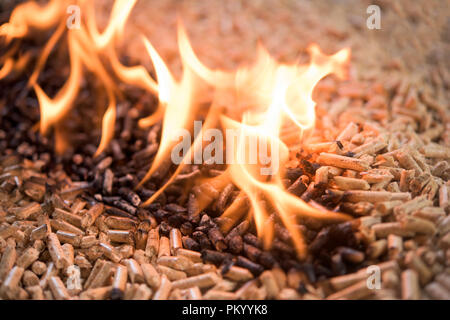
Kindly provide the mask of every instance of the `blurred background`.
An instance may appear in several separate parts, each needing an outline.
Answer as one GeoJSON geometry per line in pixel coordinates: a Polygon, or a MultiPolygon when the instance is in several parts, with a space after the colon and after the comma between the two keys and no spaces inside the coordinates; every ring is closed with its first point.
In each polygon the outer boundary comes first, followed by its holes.
{"type": "MultiPolygon", "coordinates": [[[[254,56],[257,42],[261,41],[270,53],[282,61],[291,62],[306,59],[305,49],[311,42],[317,42],[325,52],[331,53],[348,46],[352,49],[354,69],[354,76],[366,78],[378,77],[380,73],[408,73],[413,81],[422,81],[424,86],[433,88],[440,100],[449,98],[450,78],[450,1],[446,0],[313,0],[183,0],[138,0],[126,29],[123,48],[129,57],[136,58],[151,68],[150,61],[142,44],[140,33],[146,35],[176,73],[181,68],[177,50],[176,35],[177,17],[181,18],[185,25],[194,48],[201,61],[210,67],[233,68],[242,63],[251,62],[254,56]],[[366,25],[366,20],[371,15],[366,12],[368,5],[377,4],[381,10],[381,30],[369,30],[366,25]]],[[[96,0],[99,25],[106,24],[113,0],[96,0]]],[[[14,7],[25,0],[0,0],[0,21],[5,21],[14,7]]]]}

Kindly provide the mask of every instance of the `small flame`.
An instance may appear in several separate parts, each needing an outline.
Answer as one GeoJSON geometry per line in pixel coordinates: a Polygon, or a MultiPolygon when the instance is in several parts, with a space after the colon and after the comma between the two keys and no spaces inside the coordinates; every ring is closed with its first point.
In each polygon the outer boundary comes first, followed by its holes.
{"type": "MultiPolygon", "coordinates": [[[[79,0],[52,0],[45,6],[41,7],[32,2],[17,7],[12,14],[10,22],[0,27],[0,35],[9,43],[14,39],[27,37],[35,29],[57,29],[44,48],[29,83],[34,88],[38,98],[41,112],[40,130],[44,135],[54,126],[58,151],[62,152],[66,146],[61,123],[72,107],[80,89],[80,84],[86,70],[94,73],[104,86],[110,101],[102,120],[102,136],[96,155],[103,151],[113,137],[116,114],[116,100],[119,93],[116,84],[116,78],[125,83],[139,87],[157,96],[159,100],[158,108],[154,113],[139,121],[139,127],[146,128],[162,120],[162,130],[159,148],[149,170],[138,187],[142,185],[158,171],[167,166],[172,151],[181,135],[195,131],[193,125],[198,116],[206,114],[203,126],[190,143],[190,147],[183,161],[165,184],[144,205],[150,204],[172,183],[186,164],[197,157],[196,150],[203,149],[202,133],[211,128],[238,129],[239,133],[233,143],[231,152],[227,152],[227,168],[224,173],[216,177],[197,181],[200,185],[209,184],[219,191],[231,183],[240,188],[240,193],[222,215],[231,221],[222,228],[227,231],[247,214],[247,218],[253,218],[258,234],[262,238],[265,247],[269,248],[274,236],[271,214],[275,212],[291,234],[298,257],[302,259],[306,257],[306,246],[303,236],[296,226],[301,218],[309,218],[330,222],[342,221],[351,218],[346,215],[312,207],[287,191],[282,182],[284,171],[278,168],[285,168],[289,159],[289,145],[284,138],[284,132],[294,132],[294,138],[300,140],[303,134],[315,126],[315,103],[312,98],[312,92],[319,81],[330,73],[345,79],[350,55],[350,49],[344,49],[331,56],[325,55],[315,43],[307,48],[312,60],[308,65],[280,64],[259,44],[256,62],[233,71],[215,70],[206,67],[197,57],[181,22],[178,26],[178,43],[183,69],[182,77],[177,80],[149,40],[143,36],[142,39],[156,72],[156,81],[152,79],[143,66],[125,67],[120,63],[116,49],[136,0],[115,0],[108,23],[103,32],[99,32],[96,21],[93,1],[79,0]],[[54,98],[50,98],[38,84],[38,76],[52,50],[65,34],[67,40],[71,68],[69,78],[54,98]],[[65,8],[74,2],[86,14],[79,29],[66,30],[63,25],[65,8]],[[265,141],[259,145],[257,162],[242,161],[256,156],[250,151],[250,141],[265,141]],[[205,110],[204,97],[212,93],[211,103],[205,110]],[[267,155],[270,155],[271,167],[267,167],[267,155]]],[[[10,51],[1,58],[0,79],[15,71],[24,69],[24,56],[14,59],[18,46],[13,45],[10,51]]],[[[199,210],[203,210],[215,200],[206,196],[200,199],[199,210]]]]}

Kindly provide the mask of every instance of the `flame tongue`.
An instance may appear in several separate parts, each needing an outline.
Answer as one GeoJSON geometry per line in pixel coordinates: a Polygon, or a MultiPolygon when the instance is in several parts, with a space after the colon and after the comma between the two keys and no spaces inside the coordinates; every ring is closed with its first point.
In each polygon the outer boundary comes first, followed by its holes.
{"type": "MultiPolygon", "coordinates": [[[[240,189],[240,194],[223,214],[231,222],[223,228],[228,229],[246,215],[254,220],[258,234],[268,249],[273,239],[273,219],[269,218],[274,212],[289,231],[299,258],[306,258],[306,246],[297,226],[299,216],[325,221],[341,221],[350,218],[342,214],[313,208],[297,197],[287,192],[282,182],[283,169],[289,159],[289,147],[285,142],[286,132],[290,140],[299,141],[305,132],[315,126],[315,103],[312,99],[312,92],[319,81],[330,73],[344,78],[350,55],[349,49],[344,49],[331,56],[323,54],[316,44],[308,48],[312,60],[308,65],[281,64],[276,61],[260,45],[255,63],[233,71],[213,70],[202,64],[195,54],[181,22],[178,29],[178,40],[183,69],[182,77],[177,81],[148,39],[142,38],[156,72],[157,81],[153,80],[142,66],[126,67],[119,62],[116,48],[136,0],[115,0],[109,22],[103,32],[99,32],[95,18],[93,1],[52,0],[44,8],[30,2],[16,8],[9,23],[0,27],[0,37],[4,36],[7,42],[27,36],[32,28],[49,29],[58,27],[44,49],[29,83],[34,86],[39,101],[41,112],[40,128],[43,134],[55,126],[59,150],[64,147],[60,124],[72,107],[80,89],[80,83],[86,70],[94,73],[103,85],[109,98],[109,104],[102,121],[102,136],[97,155],[104,150],[113,136],[116,113],[117,79],[146,90],[159,97],[159,106],[155,113],[139,121],[140,127],[148,127],[162,120],[162,134],[159,148],[151,166],[141,185],[149,179],[159,170],[166,172],[170,164],[171,155],[179,137],[191,136],[194,130],[194,138],[189,138],[189,145],[182,161],[166,183],[145,205],[155,200],[175,179],[185,165],[193,160],[207,161],[201,155],[199,160],[197,150],[205,150],[203,133],[210,140],[218,134],[233,130],[238,133],[225,141],[227,170],[217,177],[200,181],[200,186],[209,185],[218,192],[203,193],[199,211],[212,204],[220,191],[232,183],[240,189]],[[37,83],[39,73],[51,51],[63,35],[67,37],[71,71],[66,83],[54,98],[49,98],[37,83]],[[61,26],[64,21],[65,8],[72,3],[78,4],[86,14],[79,29],[67,30],[61,26]],[[203,126],[199,131],[195,129],[194,122],[201,112],[204,105],[204,97],[213,93],[203,126]],[[40,15],[33,14],[33,10],[39,10],[40,15]]],[[[23,63],[13,59],[15,47],[1,59],[0,78],[7,76],[13,69],[23,69],[23,63]]],[[[222,151],[216,148],[212,159],[222,151]]]]}

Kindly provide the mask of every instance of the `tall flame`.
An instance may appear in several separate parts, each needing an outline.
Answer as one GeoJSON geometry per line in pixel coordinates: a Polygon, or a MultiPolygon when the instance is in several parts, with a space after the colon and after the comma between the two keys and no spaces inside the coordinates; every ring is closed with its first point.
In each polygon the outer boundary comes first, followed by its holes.
{"type": "MultiPolygon", "coordinates": [[[[103,32],[98,31],[93,1],[81,0],[52,0],[45,6],[41,7],[32,2],[17,7],[12,14],[10,22],[0,27],[0,37],[4,37],[7,44],[30,35],[33,29],[57,29],[46,45],[29,82],[35,89],[39,102],[41,113],[40,129],[43,135],[53,126],[55,135],[59,135],[61,122],[74,105],[85,70],[94,73],[104,86],[110,100],[102,121],[102,135],[97,155],[104,150],[113,136],[118,92],[115,79],[144,89],[158,97],[160,104],[154,113],[138,122],[144,129],[162,120],[162,132],[159,148],[147,174],[141,182],[140,187],[159,170],[166,167],[178,138],[184,133],[191,133],[195,130],[193,125],[199,114],[206,114],[203,126],[192,141],[183,161],[164,185],[144,205],[152,203],[175,179],[186,164],[197,157],[196,151],[204,148],[203,134],[209,129],[220,128],[222,133],[229,129],[238,130],[239,134],[226,143],[233,146],[227,150],[227,169],[218,177],[201,179],[200,184],[209,184],[219,191],[231,183],[240,188],[240,193],[222,214],[230,220],[222,228],[227,231],[248,213],[254,220],[258,234],[263,240],[265,247],[269,248],[273,238],[273,221],[268,217],[275,212],[289,231],[299,259],[305,258],[306,246],[302,235],[296,225],[300,216],[330,222],[350,219],[346,215],[312,207],[286,190],[282,181],[286,164],[289,159],[289,145],[283,140],[283,131],[295,132],[298,139],[315,124],[315,103],[312,98],[312,92],[319,81],[330,73],[344,79],[350,55],[350,49],[344,49],[331,56],[326,55],[314,44],[308,48],[312,61],[306,65],[279,63],[259,44],[256,62],[233,71],[214,70],[205,66],[197,57],[182,24],[178,24],[178,41],[183,70],[181,78],[177,80],[149,40],[143,36],[143,41],[156,72],[156,82],[142,66],[126,67],[120,63],[116,49],[136,0],[116,0],[112,9],[109,22],[103,32]],[[56,43],[66,34],[71,69],[69,78],[55,97],[50,98],[37,83],[39,73],[56,43]],[[65,9],[69,4],[77,4],[86,15],[78,29],[64,29],[65,9]],[[251,139],[266,142],[259,145],[257,162],[241,161],[255,156],[250,147],[251,139]],[[205,111],[204,100],[205,92],[213,93],[210,104],[205,111]],[[271,169],[262,154],[270,155],[271,169]]],[[[18,47],[14,43],[11,48],[0,60],[0,80],[12,71],[24,69],[24,57],[13,59],[18,47]]],[[[214,199],[210,197],[205,197],[200,203],[199,211],[211,205],[214,199]]],[[[63,145],[61,136],[56,136],[60,150],[63,145]]]]}

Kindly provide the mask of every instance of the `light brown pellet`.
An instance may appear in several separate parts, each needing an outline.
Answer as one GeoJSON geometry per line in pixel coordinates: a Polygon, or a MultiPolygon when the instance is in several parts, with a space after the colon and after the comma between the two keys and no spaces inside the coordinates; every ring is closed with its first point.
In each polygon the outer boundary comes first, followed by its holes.
{"type": "Polygon", "coordinates": [[[215,290],[211,289],[203,295],[203,298],[206,300],[235,300],[239,297],[236,294],[236,293],[224,291],[215,290]]]}
{"type": "Polygon", "coordinates": [[[104,286],[111,275],[113,271],[114,265],[114,264],[108,261],[103,264],[94,277],[87,288],[98,288],[104,286]]]}
{"type": "Polygon", "coordinates": [[[93,225],[96,219],[100,216],[104,209],[104,205],[100,203],[97,203],[89,209],[89,211],[82,217],[81,224],[83,228],[87,228],[92,225],[93,225]]]}
{"type": "Polygon", "coordinates": [[[110,241],[119,243],[134,244],[134,234],[132,231],[128,230],[108,230],[107,234],[110,241]]]}
{"type": "Polygon", "coordinates": [[[187,258],[183,256],[162,256],[157,259],[157,263],[160,265],[166,266],[177,270],[184,271],[189,269],[193,266],[193,262],[191,261],[187,258]]]}
{"type": "Polygon", "coordinates": [[[275,299],[278,294],[280,290],[280,289],[275,278],[271,270],[265,270],[260,276],[261,283],[262,283],[266,290],[267,296],[270,299],[275,299]]]}
{"type": "Polygon", "coordinates": [[[55,233],[50,233],[47,237],[47,243],[49,252],[52,259],[57,269],[67,268],[70,264],[63,252],[61,245],[57,236],[55,233]]]}
{"type": "Polygon", "coordinates": [[[79,247],[81,239],[80,235],[75,234],[70,232],[58,230],[56,233],[57,236],[60,241],[61,242],[70,244],[76,247],[79,247]]]}
{"type": "Polygon", "coordinates": [[[173,285],[167,277],[166,275],[162,275],[161,277],[161,281],[160,285],[158,289],[155,293],[152,299],[155,300],[166,300],[169,296],[171,289],[172,291],[173,285]]]}
{"type": "Polygon", "coordinates": [[[159,245],[160,241],[159,236],[159,231],[156,227],[155,229],[151,229],[148,234],[147,242],[145,252],[148,257],[152,257],[158,254],[159,250],[159,245]]]}
{"type": "Polygon", "coordinates": [[[29,270],[25,270],[25,271],[22,278],[22,283],[23,283],[25,287],[39,285],[39,279],[36,274],[29,270]]]}
{"type": "Polygon", "coordinates": [[[179,248],[177,251],[177,255],[180,256],[186,257],[187,258],[193,262],[195,263],[200,262],[202,262],[201,253],[196,251],[186,249],[182,248],[179,248]]]}
{"type": "Polygon", "coordinates": [[[370,186],[367,181],[366,181],[362,179],[351,178],[339,176],[335,176],[333,180],[338,188],[342,190],[369,190],[370,186]]]}
{"type": "Polygon", "coordinates": [[[35,274],[39,276],[45,273],[47,269],[47,267],[45,263],[40,261],[36,261],[32,264],[31,269],[35,274]]]}
{"type": "Polygon", "coordinates": [[[233,266],[229,268],[229,270],[224,274],[223,275],[224,277],[232,280],[238,282],[244,282],[253,279],[253,276],[249,270],[241,267],[235,266],[233,266]]]}
{"type": "Polygon", "coordinates": [[[373,291],[369,289],[365,280],[358,282],[342,290],[332,294],[327,297],[327,300],[349,299],[351,300],[356,299],[362,299],[368,297],[372,292],[373,291]]]}
{"type": "Polygon", "coordinates": [[[144,275],[141,267],[137,262],[136,260],[132,259],[124,259],[123,262],[127,268],[128,272],[128,275],[132,283],[143,283],[144,281],[144,275]]]}
{"type": "Polygon", "coordinates": [[[187,276],[185,272],[177,270],[174,269],[163,265],[157,265],[157,267],[156,267],[159,273],[166,275],[167,277],[170,281],[174,281],[187,278],[187,276]]]}
{"type": "Polygon", "coordinates": [[[52,276],[49,280],[49,286],[55,299],[58,300],[67,300],[71,297],[70,296],[66,288],[60,278],[56,276],[52,276]]]}
{"type": "Polygon", "coordinates": [[[141,265],[142,271],[146,282],[151,288],[156,289],[160,287],[161,281],[160,275],[153,266],[149,263],[146,263],[141,265]]]}
{"type": "Polygon", "coordinates": [[[212,272],[207,273],[196,276],[191,277],[172,282],[173,288],[177,288],[184,289],[195,286],[197,286],[200,288],[205,288],[210,287],[214,285],[219,282],[220,278],[216,273],[212,272]]]}
{"type": "Polygon", "coordinates": [[[317,160],[318,164],[325,165],[334,166],[345,169],[349,169],[357,171],[366,171],[370,169],[370,167],[368,163],[359,159],[327,153],[321,153],[317,160]]]}
{"type": "Polygon", "coordinates": [[[120,262],[122,258],[121,258],[120,254],[116,248],[109,244],[101,242],[100,244],[99,244],[102,250],[104,255],[112,261],[116,263],[120,262]]]}
{"type": "Polygon", "coordinates": [[[159,240],[159,245],[158,258],[165,256],[170,256],[170,242],[168,237],[162,236],[159,240]]]}
{"type": "Polygon", "coordinates": [[[115,272],[112,285],[111,294],[111,299],[115,300],[122,299],[124,295],[126,288],[128,274],[127,269],[126,267],[122,265],[118,265],[115,272]]]}
{"type": "Polygon", "coordinates": [[[0,288],[0,296],[1,296],[7,299],[15,299],[16,295],[18,294],[19,288],[19,283],[21,279],[24,272],[24,269],[20,267],[16,266],[10,270],[5,279],[1,287],[0,288]]]}
{"type": "Polygon", "coordinates": [[[15,242],[8,242],[5,250],[2,255],[0,262],[0,282],[3,280],[13,267],[15,263],[17,257],[16,246],[15,242]]]}
{"type": "Polygon", "coordinates": [[[55,208],[55,210],[52,215],[53,218],[63,220],[77,227],[82,227],[81,222],[82,217],[78,215],[72,213],[61,209],[59,208],[55,208]]]}
{"type": "Polygon", "coordinates": [[[182,248],[182,236],[180,230],[176,228],[173,228],[170,232],[170,247],[171,253],[172,255],[176,255],[178,249],[182,248]]]}
{"type": "Polygon", "coordinates": [[[105,287],[95,288],[84,291],[80,294],[80,300],[103,300],[107,298],[110,294],[111,290],[111,286],[107,286],[105,287]]]}
{"type": "Polygon", "coordinates": [[[402,272],[402,299],[405,300],[416,300],[420,299],[420,293],[418,277],[417,273],[413,270],[409,269],[402,272]]]}

